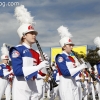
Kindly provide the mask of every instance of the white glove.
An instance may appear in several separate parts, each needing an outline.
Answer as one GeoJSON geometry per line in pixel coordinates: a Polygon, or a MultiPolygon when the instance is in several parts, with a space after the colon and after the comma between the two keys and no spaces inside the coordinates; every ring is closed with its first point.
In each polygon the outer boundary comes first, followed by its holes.
{"type": "Polygon", "coordinates": [[[76,74],[78,72],[84,69],[85,68],[87,68],[86,64],[82,63],[84,64],[82,64],[75,68],[73,68],[69,70],[71,75],[72,76],[76,74]]]}
{"type": "Polygon", "coordinates": [[[47,68],[45,67],[41,69],[41,72],[47,74],[47,68]]]}
{"type": "Polygon", "coordinates": [[[43,69],[44,67],[48,68],[49,66],[49,62],[45,60],[43,61],[38,65],[41,66],[43,69]]]}

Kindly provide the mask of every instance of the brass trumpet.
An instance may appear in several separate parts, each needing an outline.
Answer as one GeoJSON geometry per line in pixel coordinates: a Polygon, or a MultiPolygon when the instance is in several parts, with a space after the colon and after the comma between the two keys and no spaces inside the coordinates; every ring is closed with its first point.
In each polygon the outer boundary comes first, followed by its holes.
{"type": "Polygon", "coordinates": [[[47,74],[46,73],[46,77],[42,80],[44,80],[44,82],[48,82],[50,76],[47,74]]]}

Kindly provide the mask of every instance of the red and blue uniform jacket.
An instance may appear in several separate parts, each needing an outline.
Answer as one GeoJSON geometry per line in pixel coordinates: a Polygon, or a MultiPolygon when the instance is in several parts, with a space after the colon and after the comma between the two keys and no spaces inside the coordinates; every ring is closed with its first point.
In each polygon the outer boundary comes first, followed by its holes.
{"type": "Polygon", "coordinates": [[[74,71],[75,66],[75,62],[73,58],[72,57],[67,55],[64,53],[60,54],[58,54],[55,59],[58,69],[59,75],[65,76],[63,77],[72,76],[74,78],[81,72],[76,70],[75,69],[75,73],[74,71]],[[73,72],[76,74],[73,75],[73,72]]]}
{"type": "Polygon", "coordinates": [[[37,77],[37,74],[42,74],[40,75],[45,76],[45,74],[38,70],[40,70],[37,65],[39,65],[40,61],[40,59],[38,58],[40,58],[38,53],[34,50],[29,47],[29,46],[24,43],[24,44],[16,46],[17,47],[12,47],[10,50],[10,56],[12,64],[13,71],[15,76],[17,77],[20,76],[24,76],[25,80],[33,79],[37,77]]]}

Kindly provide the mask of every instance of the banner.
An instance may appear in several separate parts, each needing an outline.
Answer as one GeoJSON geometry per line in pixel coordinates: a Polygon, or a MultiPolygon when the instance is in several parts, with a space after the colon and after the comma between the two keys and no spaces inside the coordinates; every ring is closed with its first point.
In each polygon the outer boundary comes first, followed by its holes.
{"type": "MultiPolygon", "coordinates": [[[[87,53],[87,45],[84,45],[80,46],[75,46],[73,47],[73,51],[78,52],[76,53],[81,54],[86,55],[87,53]]],[[[55,56],[60,53],[62,53],[62,48],[60,47],[52,47],[51,50],[51,64],[54,60],[55,62],[55,56]]]]}

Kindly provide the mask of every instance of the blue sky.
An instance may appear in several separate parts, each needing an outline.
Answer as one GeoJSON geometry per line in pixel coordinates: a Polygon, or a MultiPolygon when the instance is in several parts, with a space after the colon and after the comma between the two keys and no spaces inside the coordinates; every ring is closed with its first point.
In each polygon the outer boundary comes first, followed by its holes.
{"type": "MultiPolygon", "coordinates": [[[[19,26],[19,24],[17,20],[14,15],[14,10],[17,5],[8,6],[8,2],[18,3],[18,5],[22,5],[21,4],[25,6],[34,18],[35,23],[36,21],[35,30],[39,33],[37,37],[38,41],[39,41],[42,48],[44,52],[48,54],[50,57],[50,48],[53,47],[57,47],[61,46],[59,44],[60,36],[58,35],[57,28],[62,25],[68,27],[69,31],[73,36],[73,38],[72,39],[76,46],[77,45],[87,45],[94,46],[94,42],[93,42],[95,37],[100,36],[100,0],[22,0],[15,0],[11,1],[5,0],[0,0],[0,42],[0,47],[1,47],[3,43],[8,43],[13,45],[17,45],[18,44],[20,40],[17,34],[17,30],[19,26]],[[6,6],[2,5],[5,4],[6,6]]],[[[34,49],[37,49],[35,43],[33,46],[34,49]]]]}

